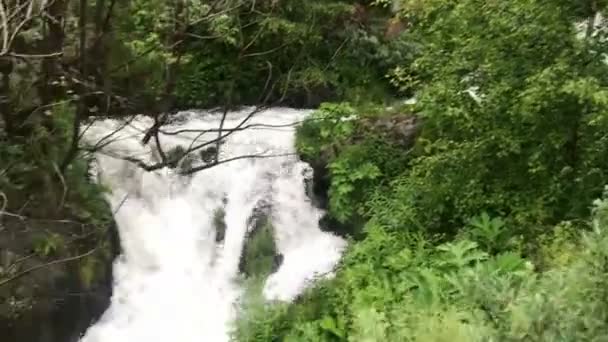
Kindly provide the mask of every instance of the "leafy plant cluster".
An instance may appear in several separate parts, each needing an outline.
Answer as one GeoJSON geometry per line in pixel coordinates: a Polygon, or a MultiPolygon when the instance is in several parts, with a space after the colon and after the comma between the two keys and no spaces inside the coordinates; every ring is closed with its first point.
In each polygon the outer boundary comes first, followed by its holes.
{"type": "Polygon", "coordinates": [[[6,196],[8,210],[27,204],[22,212],[27,214],[32,209],[38,217],[58,217],[67,209],[75,217],[85,219],[100,219],[99,223],[108,219],[107,208],[102,196],[103,189],[90,180],[89,173],[91,158],[83,152],[62,172],[61,165],[70,148],[74,133],[72,125],[75,111],[73,106],[65,104],[54,107],[52,111],[48,111],[47,123],[32,123],[32,130],[25,135],[9,137],[0,137],[0,159],[4,163],[0,168],[0,189],[6,196]]]}
{"type": "Polygon", "coordinates": [[[587,232],[578,232],[567,242],[579,245],[569,262],[541,273],[516,249],[505,247],[496,252],[484,243],[493,239],[498,219],[480,216],[465,230],[469,235],[443,243],[416,233],[396,235],[376,223],[369,225],[367,239],[356,244],[347,255],[336,278],[322,283],[315,289],[303,295],[295,305],[287,306],[282,304],[266,307],[263,320],[242,322],[234,337],[240,341],[511,341],[546,341],[602,340],[608,332],[603,322],[606,317],[606,256],[607,200],[594,202],[594,213],[587,232]]]}
{"type": "MultiPolygon", "coordinates": [[[[342,223],[351,222],[366,216],[366,203],[371,194],[395,176],[395,171],[406,165],[409,157],[406,151],[394,141],[385,138],[370,122],[388,114],[382,107],[372,105],[356,108],[347,103],[325,103],[304,122],[298,130],[296,146],[303,159],[315,165],[325,164],[331,181],[328,191],[330,215],[342,223]]],[[[406,107],[395,110],[407,111],[406,107]]]]}
{"type": "Polygon", "coordinates": [[[0,227],[6,241],[15,241],[15,248],[6,254],[16,256],[5,260],[0,272],[0,298],[7,300],[7,305],[0,310],[0,318],[17,319],[40,301],[34,292],[25,289],[38,289],[47,285],[35,278],[20,277],[20,273],[32,265],[23,261],[34,260],[38,265],[87,253],[74,267],[75,277],[86,290],[106,273],[106,264],[113,257],[108,232],[112,224],[111,213],[103,197],[105,189],[90,180],[89,173],[90,158],[80,153],[66,170],[61,171],[60,166],[70,148],[72,140],[72,117],[75,111],[71,106],[62,105],[53,108],[49,115],[47,124],[35,124],[29,134],[16,137],[0,137],[0,210],[0,227]],[[11,240],[9,233],[20,239],[11,240]],[[95,253],[88,253],[94,249],[95,253]]]}

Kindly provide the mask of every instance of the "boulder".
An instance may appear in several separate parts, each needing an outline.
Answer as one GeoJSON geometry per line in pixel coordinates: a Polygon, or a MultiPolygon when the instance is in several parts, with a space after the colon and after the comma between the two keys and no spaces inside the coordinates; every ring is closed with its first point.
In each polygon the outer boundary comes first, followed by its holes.
{"type": "Polygon", "coordinates": [[[408,148],[414,145],[416,137],[420,131],[422,124],[422,122],[420,118],[414,115],[408,114],[394,114],[394,115],[374,117],[367,117],[361,120],[361,126],[360,130],[377,134],[385,138],[396,145],[408,148]]]}

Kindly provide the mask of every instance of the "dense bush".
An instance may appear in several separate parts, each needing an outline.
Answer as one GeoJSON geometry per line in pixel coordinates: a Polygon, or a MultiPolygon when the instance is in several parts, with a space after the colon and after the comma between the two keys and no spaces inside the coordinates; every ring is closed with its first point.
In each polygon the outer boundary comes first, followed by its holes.
{"type": "MultiPolygon", "coordinates": [[[[325,103],[306,120],[298,130],[296,146],[303,159],[315,165],[326,165],[331,179],[329,190],[329,213],[340,222],[351,222],[360,217],[366,218],[366,201],[377,188],[387,185],[387,181],[400,174],[402,169],[408,165],[409,156],[408,152],[409,142],[404,145],[397,139],[388,138],[384,131],[376,129],[372,122],[393,113],[380,106],[368,106],[357,109],[347,103],[333,104],[325,103]]],[[[408,106],[393,110],[397,113],[408,113],[408,106]]]]}
{"type": "Polygon", "coordinates": [[[359,102],[388,98],[392,88],[384,77],[392,67],[411,58],[415,49],[403,39],[383,40],[383,25],[376,25],[371,18],[382,19],[388,17],[388,11],[359,4],[355,1],[345,0],[316,0],[304,2],[290,0],[279,3],[267,2],[243,1],[238,10],[220,18],[197,25],[186,46],[186,58],[180,69],[176,92],[180,107],[205,107],[223,104],[230,97],[233,104],[256,103],[268,92],[272,101],[279,101],[294,106],[315,106],[322,100],[346,98],[359,102]]]}
{"type": "MultiPolygon", "coordinates": [[[[336,279],[322,284],[304,296],[298,303],[287,309],[282,306],[271,307],[268,312],[275,312],[268,319],[249,324],[243,331],[238,331],[239,341],[260,341],[252,336],[272,336],[267,340],[322,341],[461,341],[513,340],[550,341],[603,340],[608,332],[603,320],[607,317],[606,286],[607,235],[608,200],[595,201],[590,230],[575,237],[567,242],[580,244],[571,262],[538,274],[532,263],[523,258],[516,250],[494,254],[488,253],[478,242],[463,238],[437,245],[424,237],[410,234],[406,237],[390,233],[377,224],[369,225],[367,239],[353,246],[347,255],[336,279]]],[[[559,256],[552,253],[542,256],[554,258],[559,256]]]]}
{"type": "Polygon", "coordinates": [[[72,122],[75,110],[73,106],[61,105],[54,108],[53,112],[49,114],[49,123],[37,125],[28,134],[16,137],[0,136],[0,159],[3,163],[0,167],[0,189],[6,196],[9,210],[21,207],[27,202],[25,213],[34,212],[34,216],[51,218],[63,215],[66,209],[75,217],[87,219],[109,220],[106,204],[102,196],[104,189],[90,180],[89,173],[89,164],[92,157],[83,152],[75,157],[65,171],[60,170],[72,142],[72,122]]]}
{"type": "Polygon", "coordinates": [[[360,216],[367,222],[363,228],[364,238],[350,245],[334,280],[324,281],[293,304],[268,320],[236,330],[236,340],[262,341],[261,336],[277,341],[599,341],[608,337],[605,325],[606,312],[606,194],[590,208],[590,203],[602,195],[608,169],[606,76],[608,69],[603,57],[606,50],[605,28],[596,29],[595,13],[607,5],[602,2],[578,2],[529,0],[492,2],[477,0],[401,1],[400,16],[411,25],[407,36],[419,46],[413,63],[394,68],[388,77],[398,89],[415,92],[417,101],[413,109],[424,125],[413,149],[377,151],[383,145],[366,123],[367,109],[338,105],[325,105],[298,130],[298,148],[305,158],[323,157],[332,176],[329,194],[330,213],[345,222],[360,216]]]}

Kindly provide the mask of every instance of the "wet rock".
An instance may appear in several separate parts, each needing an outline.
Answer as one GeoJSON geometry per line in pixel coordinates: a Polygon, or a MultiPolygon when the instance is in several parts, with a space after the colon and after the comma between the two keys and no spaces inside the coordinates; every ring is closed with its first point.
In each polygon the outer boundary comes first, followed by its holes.
{"type": "Polygon", "coordinates": [[[206,149],[201,150],[200,155],[202,161],[207,164],[216,162],[217,160],[217,154],[218,152],[217,147],[213,146],[206,149]]]}
{"type": "Polygon", "coordinates": [[[271,271],[271,273],[273,273],[277,271],[283,263],[284,257],[281,253],[274,255],[273,259],[273,263],[271,271]]]}
{"type": "Polygon", "coordinates": [[[246,236],[241,257],[239,263],[239,271],[247,277],[264,277],[275,271],[281,264],[283,260],[283,256],[279,253],[274,240],[274,229],[270,221],[270,205],[262,200],[255,208],[249,220],[249,224],[250,228],[246,236]]]}
{"type": "Polygon", "coordinates": [[[225,210],[223,207],[219,207],[214,213],[213,223],[216,230],[216,232],[215,239],[216,243],[220,243],[224,241],[227,227],[226,228],[225,217],[225,210]]]}
{"type": "Polygon", "coordinates": [[[326,213],[319,221],[319,226],[322,232],[328,232],[334,234],[343,238],[347,238],[356,235],[359,229],[354,223],[342,223],[337,220],[326,213]]]}

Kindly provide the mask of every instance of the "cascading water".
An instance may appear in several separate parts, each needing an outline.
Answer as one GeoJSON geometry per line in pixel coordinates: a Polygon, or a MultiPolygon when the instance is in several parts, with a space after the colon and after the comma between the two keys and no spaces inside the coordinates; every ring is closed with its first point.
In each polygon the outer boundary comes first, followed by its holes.
{"type": "MultiPolygon", "coordinates": [[[[252,155],[257,157],[238,159],[186,176],[168,168],[147,172],[132,162],[118,156],[136,158],[149,164],[155,163],[155,144],[141,145],[143,134],[153,123],[151,118],[141,116],[129,123],[116,120],[98,121],[85,130],[85,139],[92,144],[102,141],[103,151],[96,154],[98,179],[112,190],[108,197],[118,224],[123,253],[114,263],[114,290],[111,305],[102,318],[82,336],[81,342],[202,342],[220,342],[229,340],[230,323],[238,315],[236,303],[241,293],[237,280],[239,262],[252,214],[260,202],[270,204],[270,212],[277,248],[283,256],[283,264],[265,281],[264,294],[267,299],[292,301],[316,276],[329,274],[339,259],[346,241],[318,229],[321,212],[312,205],[306,194],[304,182],[311,172],[308,165],[298,160],[294,152],[294,123],[303,120],[309,112],[281,108],[259,112],[246,121],[247,129],[236,131],[227,138],[220,148],[220,160],[252,155]],[[215,211],[224,206],[227,230],[223,243],[216,243],[213,219],[215,211]]],[[[160,139],[165,152],[176,146],[188,147],[217,137],[217,132],[201,134],[195,130],[215,130],[219,128],[221,115],[197,112],[183,112],[176,116],[173,123],[162,127],[165,132],[183,131],[179,134],[161,134],[160,139]]],[[[237,127],[248,117],[249,110],[229,113],[224,124],[225,129],[237,127]]]]}

